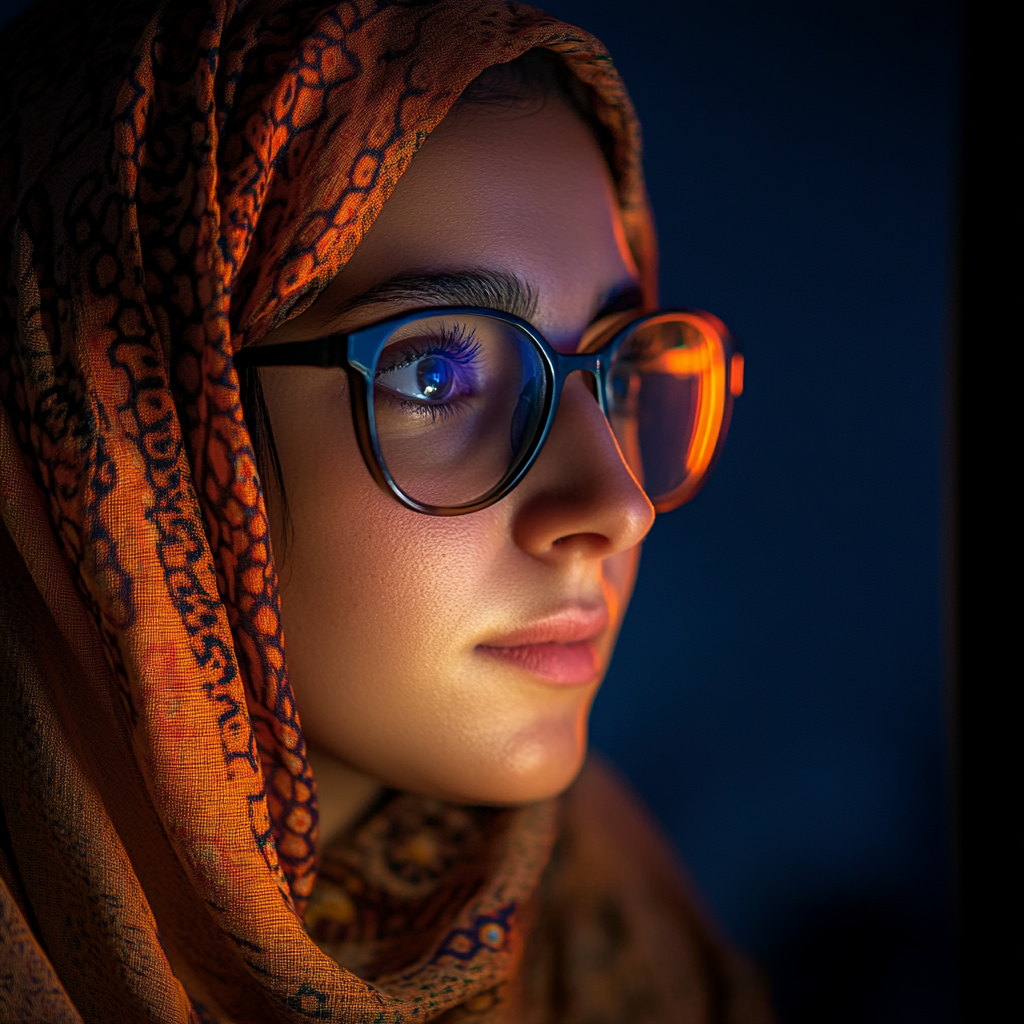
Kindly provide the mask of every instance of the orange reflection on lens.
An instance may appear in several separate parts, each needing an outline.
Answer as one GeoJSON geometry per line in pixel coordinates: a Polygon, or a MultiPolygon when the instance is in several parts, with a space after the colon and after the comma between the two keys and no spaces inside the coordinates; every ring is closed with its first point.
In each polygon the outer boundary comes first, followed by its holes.
{"type": "Polygon", "coordinates": [[[686,466],[691,480],[696,484],[702,481],[714,455],[721,430],[725,406],[725,357],[723,340],[708,321],[696,323],[704,337],[704,344],[691,351],[700,356],[698,409],[692,439],[686,459],[686,466]]]}
{"type": "Polygon", "coordinates": [[[649,362],[645,369],[669,374],[678,378],[692,378],[696,386],[693,427],[685,457],[685,479],[672,493],[655,502],[656,509],[673,508],[689,499],[701,486],[716,452],[723,424],[727,394],[724,325],[709,315],[677,314],[664,318],[666,323],[683,321],[693,332],[691,344],[666,349],[657,356],[653,366],[649,362]]]}
{"type": "Polygon", "coordinates": [[[650,368],[682,378],[686,377],[697,376],[705,372],[707,361],[706,345],[698,347],[669,349],[660,355],[650,368]]]}

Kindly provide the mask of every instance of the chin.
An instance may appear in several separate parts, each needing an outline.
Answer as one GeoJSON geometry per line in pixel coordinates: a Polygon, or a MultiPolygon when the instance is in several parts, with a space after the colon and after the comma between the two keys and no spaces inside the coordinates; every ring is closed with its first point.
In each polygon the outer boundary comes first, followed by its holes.
{"type": "Polygon", "coordinates": [[[531,803],[556,796],[570,786],[582,767],[587,751],[586,717],[581,721],[559,721],[536,724],[509,737],[497,757],[476,765],[448,797],[462,803],[506,806],[531,803]]]}

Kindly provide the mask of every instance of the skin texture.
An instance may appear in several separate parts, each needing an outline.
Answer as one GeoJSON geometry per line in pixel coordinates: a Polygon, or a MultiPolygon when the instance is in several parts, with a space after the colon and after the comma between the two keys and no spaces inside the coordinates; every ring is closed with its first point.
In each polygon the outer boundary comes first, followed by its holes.
{"type": "MultiPolygon", "coordinates": [[[[451,518],[430,517],[405,509],[373,482],[356,445],[345,371],[283,366],[259,371],[282,467],[293,529],[280,569],[282,610],[290,672],[318,780],[323,836],[345,826],[382,784],[464,803],[515,804],[554,796],[572,781],[585,759],[588,711],[609,659],[634,580],[641,542],[653,522],[654,509],[625,464],[595,399],[579,373],[568,379],[550,437],[532,470],[513,493],[483,511],[451,518]],[[518,632],[554,615],[584,613],[599,616],[604,608],[609,619],[595,640],[600,665],[587,682],[558,686],[483,649],[506,644],[518,632]]],[[[425,143],[351,260],[314,306],[268,335],[262,343],[304,340],[359,327],[428,303],[401,297],[351,307],[350,299],[399,274],[455,272],[473,268],[516,276],[537,299],[530,319],[557,348],[572,352],[610,294],[635,286],[638,273],[626,246],[607,165],[588,127],[557,98],[511,109],[468,105],[454,110],[425,143]]],[[[284,548],[280,495],[267,483],[276,552],[284,548]]]]}

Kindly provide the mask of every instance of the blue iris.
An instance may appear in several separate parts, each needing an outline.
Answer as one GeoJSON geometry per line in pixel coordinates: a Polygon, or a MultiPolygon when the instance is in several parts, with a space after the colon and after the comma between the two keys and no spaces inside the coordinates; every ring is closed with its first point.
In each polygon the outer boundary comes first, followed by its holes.
{"type": "Polygon", "coordinates": [[[454,379],[453,368],[448,361],[436,355],[428,355],[417,361],[416,374],[417,384],[422,394],[426,397],[439,400],[443,400],[452,390],[454,379]]]}

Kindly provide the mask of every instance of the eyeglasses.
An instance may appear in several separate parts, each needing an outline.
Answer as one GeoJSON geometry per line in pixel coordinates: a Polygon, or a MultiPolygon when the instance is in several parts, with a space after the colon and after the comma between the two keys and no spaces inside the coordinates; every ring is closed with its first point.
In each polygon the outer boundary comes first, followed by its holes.
{"type": "Polygon", "coordinates": [[[743,389],[743,360],[722,323],[706,312],[669,310],[617,317],[591,331],[576,355],[557,352],[529,322],[495,310],[462,307],[428,309],[400,315],[352,332],[309,341],[255,346],[236,355],[236,366],[308,366],[345,368],[349,377],[356,435],[367,467],[380,486],[409,509],[444,517],[478,511],[502,499],[522,480],[538,456],[551,429],[566,377],[581,370],[609,423],[622,456],[658,512],[671,510],[691,498],[704,482],[723,444],[735,398],[743,389]]]}

